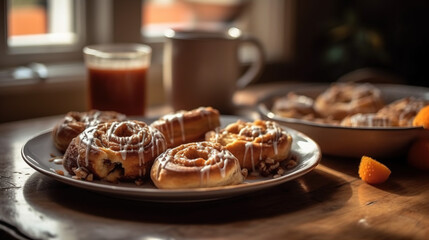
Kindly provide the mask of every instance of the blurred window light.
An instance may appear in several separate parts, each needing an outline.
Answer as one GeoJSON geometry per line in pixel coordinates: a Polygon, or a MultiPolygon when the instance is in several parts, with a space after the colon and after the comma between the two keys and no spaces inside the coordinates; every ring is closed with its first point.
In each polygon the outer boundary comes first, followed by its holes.
{"type": "Polygon", "coordinates": [[[249,1],[247,0],[147,0],[143,2],[142,32],[145,37],[158,37],[163,36],[166,30],[171,28],[190,29],[195,28],[216,29],[237,24],[236,20],[249,1]]]}
{"type": "MultiPolygon", "coordinates": [[[[222,30],[229,29],[228,34],[232,37],[238,37],[242,35],[251,35],[259,39],[264,47],[266,57],[268,61],[290,61],[294,55],[294,44],[293,40],[295,28],[295,13],[297,0],[184,0],[142,0],[142,7],[141,32],[143,39],[152,44],[162,44],[165,34],[169,34],[168,29],[191,30],[195,29],[202,30],[222,30]]],[[[239,55],[246,62],[250,59],[254,59],[251,47],[244,46],[239,55]]]]}
{"type": "Polygon", "coordinates": [[[74,28],[74,7],[73,0],[8,0],[8,26],[7,41],[8,47],[38,46],[43,45],[67,45],[76,43],[77,39],[76,32],[74,28]]]}
{"type": "Polygon", "coordinates": [[[233,27],[232,27],[228,29],[228,35],[233,38],[237,38],[241,36],[242,35],[242,31],[240,29],[233,27]]]}

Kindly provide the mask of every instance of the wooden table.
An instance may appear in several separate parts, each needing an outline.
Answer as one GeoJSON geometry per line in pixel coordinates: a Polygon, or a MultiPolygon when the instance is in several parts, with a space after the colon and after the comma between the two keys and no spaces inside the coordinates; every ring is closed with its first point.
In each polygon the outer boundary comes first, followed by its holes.
{"type": "MultiPolygon", "coordinates": [[[[61,116],[50,117],[0,124],[0,229],[4,230],[0,235],[1,240],[11,236],[22,239],[208,239],[429,239],[429,174],[407,166],[404,160],[392,160],[388,164],[392,171],[392,175],[386,183],[376,186],[369,185],[360,180],[357,174],[359,159],[348,159],[323,156],[321,163],[315,170],[299,178],[275,187],[232,198],[206,202],[182,203],[166,203],[137,201],[114,198],[63,184],[35,171],[21,159],[21,148],[28,139],[38,133],[51,127],[61,116]]],[[[254,96],[255,89],[250,89],[250,95],[254,96]]],[[[246,93],[242,92],[240,98],[246,98],[246,93]]]]}

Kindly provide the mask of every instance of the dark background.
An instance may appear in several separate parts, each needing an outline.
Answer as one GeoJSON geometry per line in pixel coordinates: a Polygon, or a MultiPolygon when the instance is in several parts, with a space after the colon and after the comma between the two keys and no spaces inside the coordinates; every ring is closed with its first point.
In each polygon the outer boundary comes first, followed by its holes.
{"type": "Polygon", "coordinates": [[[293,61],[285,63],[274,63],[270,64],[262,77],[262,81],[273,81],[292,78],[315,82],[327,82],[336,81],[339,77],[358,69],[372,69],[380,73],[376,78],[381,81],[386,81],[399,82],[412,85],[429,86],[427,69],[429,52],[429,1],[419,0],[392,1],[386,0],[325,0],[321,1],[299,0],[297,4],[296,32],[294,37],[295,47],[295,55],[293,61]]]}

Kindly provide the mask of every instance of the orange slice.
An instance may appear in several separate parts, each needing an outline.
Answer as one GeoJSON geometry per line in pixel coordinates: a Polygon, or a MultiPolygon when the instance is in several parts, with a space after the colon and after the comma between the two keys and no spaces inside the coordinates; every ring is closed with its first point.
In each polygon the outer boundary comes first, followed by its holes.
{"type": "Polygon", "coordinates": [[[429,139],[420,138],[413,142],[408,152],[407,160],[409,164],[417,168],[424,170],[429,170],[429,139]]]}
{"type": "Polygon", "coordinates": [[[362,156],[358,172],[361,179],[366,182],[370,184],[379,184],[384,182],[387,180],[391,173],[390,169],[383,164],[367,156],[362,156]]]}
{"type": "Polygon", "coordinates": [[[418,112],[413,121],[413,126],[423,126],[423,128],[428,129],[429,129],[429,105],[428,105],[424,107],[418,112]]]}

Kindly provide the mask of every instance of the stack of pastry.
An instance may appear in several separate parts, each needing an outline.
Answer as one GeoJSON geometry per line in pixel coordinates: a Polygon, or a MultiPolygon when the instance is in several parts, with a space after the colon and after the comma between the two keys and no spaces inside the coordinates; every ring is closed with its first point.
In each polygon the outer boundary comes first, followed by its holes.
{"type": "Polygon", "coordinates": [[[249,172],[259,172],[263,175],[272,174],[278,174],[280,163],[285,162],[289,159],[292,139],[289,134],[273,122],[260,120],[252,122],[237,121],[220,130],[220,116],[218,111],[210,107],[203,107],[189,111],[181,111],[163,116],[149,125],[144,122],[133,120],[112,120],[88,126],[70,142],[66,150],[63,161],[64,168],[76,179],[92,180],[94,178],[112,182],[123,181],[133,181],[140,182],[144,179],[149,177],[157,188],[190,188],[223,186],[242,183],[249,172]]]}
{"type": "Polygon", "coordinates": [[[419,110],[429,103],[428,101],[409,97],[400,99],[387,105],[383,102],[381,91],[373,85],[367,83],[363,84],[353,83],[334,83],[330,87],[320,94],[314,99],[294,93],[288,93],[286,96],[276,99],[273,105],[272,111],[276,114],[283,117],[301,119],[321,123],[351,127],[389,127],[396,126],[403,127],[412,126],[412,121],[419,110]]]}

